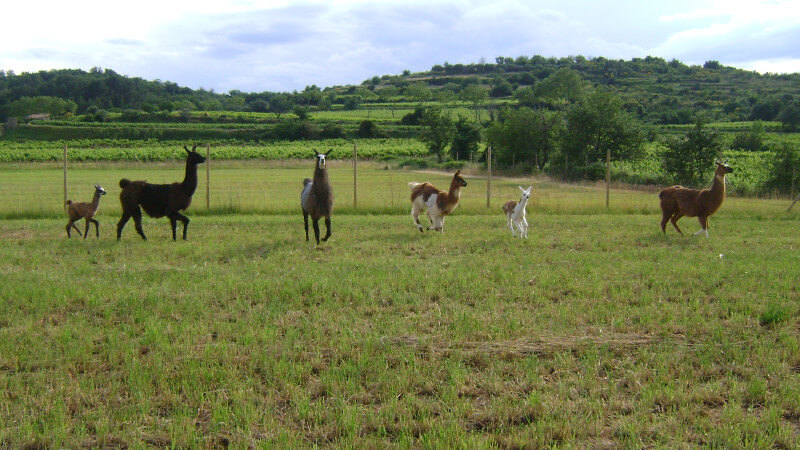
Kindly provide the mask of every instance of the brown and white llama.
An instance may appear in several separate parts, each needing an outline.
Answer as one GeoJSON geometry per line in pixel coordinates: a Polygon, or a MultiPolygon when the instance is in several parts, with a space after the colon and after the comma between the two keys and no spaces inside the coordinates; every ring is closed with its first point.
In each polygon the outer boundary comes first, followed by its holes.
{"type": "Polygon", "coordinates": [[[166,216],[170,219],[173,241],[176,241],[176,228],[178,219],[183,223],[183,239],[187,240],[187,227],[190,220],[184,215],[180,211],[188,208],[198,183],[197,172],[197,165],[205,162],[205,157],[195,151],[196,145],[191,151],[184,146],[187,155],[184,181],[170,184],[152,184],[145,181],[132,181],[126,178],[121,179],[119,184],[122,189],[120,196],[122,211],[122,216],[117,225],[117,240],[120,240],[122,231],[128,220],[133,217],[136,230],[143,240],[147,240],[142,228],[142,208],[151,217],[158,218],[166,216]]]}
{"type": "Polygon", "coordinates": [[[502,208],[507,217],[508,227],[512,232],[513,236],[518,237],[514,227],[518,228],[520,238],[527,238],[528,223],[526,217],[526,207],[533,186],[529,186],[526,190],[522,186],[518,186],[522,193],[519,202],[511,200],[505,203],[502,208]]]}
{"type": "Polygon", "coordinates": [[[458,169],[452,178],[448,192],[441,191],[429,183],[425,182],[421,183],[412,182],[408,183],[411,193],[411,199],[412,205],[411,214],[415,224],[418,228],[420,232],[424,232],[423,227],[419,220],[419,215],[424,209],[432,225],[427,229],[443,232],[444,217],[453,212],[458,205],[461,194],[461,188],[467,186],[467,183],[461,175],[458,169]]]}
{"type": "Polygon", "coordinates": [[[725,175],[734,171],[731,167],[722,162],[716,162],[717,166],[713,183],[710,189],[697,190],[677,185],[662,190],[659,194],[661,210],[663,214],[661,224],[662,232],[666,234],[666,225],[669,220],[677,231],[683,234],[677,224],[677,220],[684,216],[698,218],[702,229],[693,235],[704,233],[708,238],[708,220],[721,206],[724,200],[726,191],[725,184],[725,175]]]}
{"type": "Polygon", "coordinates": [[[315,152],[316,163],[313,175],[313,179],[305,178],[303,182],[304,187],[301,193],[301,206],[304,217],[306,240],[309,241],[309,233],[308,220],[310,215],[312,220],[315,237],[318,246],[320,242],[319,218],[325,217],[326,234],[321,240],[324,242],[328,240],[331,235],[331,219],[334,203],[333,191],[330,182],[326,165],[326,160],[327,156],[332,150],[331,148],[328,152],[320,153],[315,152]]]}
{"type": "Polygon", "coordinates": [[[99,237],[99,222],[94,217],[98,211],[100,196],[106,195],[106,191],[98,184],[94,185],[95,190],[93,198],[91,202],[79,202],[75,203],[70,200],[66,200],[67,209],[67,213],[69,217],[69,221],[66,227],[67,234],[71,239],[71,228],[74,228],[77,233],[81,235],[80,231],[74,223],[79,220],[85,219],[85,230],[83,236],[85,240],[88,235],[90,224],[94,223],[96,230],[96,237],[99,237]]]}

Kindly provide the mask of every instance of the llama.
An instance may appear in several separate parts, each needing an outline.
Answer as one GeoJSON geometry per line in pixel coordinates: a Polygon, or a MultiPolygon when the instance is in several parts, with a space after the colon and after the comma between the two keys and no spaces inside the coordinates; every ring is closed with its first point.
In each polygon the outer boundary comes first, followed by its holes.
{"type": "Polygon", "coordinates": [[[699,190],[687,188],[677,185],[662,190],[659,194],[660,204],[663,214],[661,224],[662,232],[666,235],[666,225],[669,220],[679,233],[683,234],[677,224],[677,220],[684,216],[691,217],[697,217],[702,228],[693,235],[704,233],[708,238],[708,218],[714,214],[721,206],[725,197],[725,175],[734,171],[726,163],[716,162],[717,166],[712,187],[708,189],[699,190]]]}
{"type": "Polygon", "coordinates": [[[421,211],[427,208],[426,213],[432,225],[427,229],[443,232],[444,217],[453,212],[458,205],[461,194],[460,189],[468,185],[457,169],[452,179],[448,192],[441,191],[429,183],[425,182],[421,183],[412,182],[408,183],[411,193],[411,199],[412,205],[411,214],[415,224],[418,228],[420,232],[424,232],[423,227],[419,220],[419,215],[421,211]]]}
{"type": "Polygon", "coordinates": [[[316,164],[312,179],[306,177],[303,182],[304,187],[301,194],[301,206],[304,217],[306,240],[309,241],[309,235],[308,218],[311,217],[313,224],[313,228],[317,245],[320,244],[319,218],[325,217],[326,234],[321,240],[324,242],[328,240],[331,235],[331,216],[334,204],[334,197],[326,166],[326,158],[332,149],[325,153],[319,153],[315,152],[316,164]]]}
{"type": "Polygon", "coordinates": [[[528,223],[526,219],[526,207],[533,186],[529,186],[527,189],[523,189],[522,186],[518,186],[522,192],[520,201],[518,202],[511,200],[507,202],[502,208],[506,214],[508,222],[508,227],[512,232],[513,236],[517,237],[515,230],[515,225],[519,232],[519,237],[527,238],[528,223]]]}
{"type": "Polygon", "coordinates": [[[99,203],[101,195],[106,195],[106,191],[98,184],[94,185],[95,190],[93,198],[91,202],[81,202],[75,203],[70,200],[66,200],[67,210],[69,220],[66,229],[69,238],[71,238],[71,228],[75,229],[79,236],[82,234],[74,223],[79,220],[85,219],[85,230],[83,236],[85,240],[88,235],[90,224],[94,223],[96,230],[96,237],[99,238],[99,222],[94,218],[99,207],[99,203]]]}
{"type": "Polygon", "coordinates": [[[176,228],[178,219],[183,223],[183,239],[187,240],[187,227],[190,220],[184,215],[179,212],[188,208],[197,186],[197,165],[205,162],[205,157],[195,151],[196,145],[191,151],[184,145],[187,155],[184,181],[170,184],[152,184],[145,181],[132,181],[126,178],[122,178],[119,183],[121,189],[120,198],[122,209],[122,216],[117,225],[117,240],[120,240],[123,228],[129,219],[133,217],[136,230],[143,240],[147,240],[142,228],[142,208],[151,217],[158,218],[166,216],[170,219],[173,241],[176,241],[176,228]]]}

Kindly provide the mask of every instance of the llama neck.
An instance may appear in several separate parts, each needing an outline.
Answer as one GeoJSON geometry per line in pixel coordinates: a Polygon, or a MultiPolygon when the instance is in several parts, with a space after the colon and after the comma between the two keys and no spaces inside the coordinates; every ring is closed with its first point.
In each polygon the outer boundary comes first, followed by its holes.
{"type": "Polygon", "coordinates": [[[330,185],[328,173],[325,169],[316,168],[314,172],[313,184],[314,188],[318,191],[324,190],[328,190],[330,185]]]}
{"type": "Polygon", "coordinates": [[[197,172],[197,165],[192,163],[187,159],[185,171],[185,177],[182,184],[183,189],[190,195],[192,195],[196,189],[198,183],[197,172]]]}
{"type": "Polygon", "coordinates": [[[460,199],[460,193],[461,187],[455,179],[451,184],[448,194],[448,197],[452,200],[456,200],[460,199]]]}
{"type": "Polygon", "coordinates": [[[528,198],[524,196],[523,195],[517,205],[518,210],[524,210],[526,206],[528,199],[528,198]]]}
{"type": "Polygon", "coordinates": [[[715,197],[723,198],[725,194],[726,189],[725,184],[725,174],[724,173],[720,174],[715,174],[714,182],[710,190],[715,197]]]}
{"type": "Polygon", "coordinates": [[[99,191],[96,191],[93,197],[91,204],[90,204],[92,208],[96,210],[98,208],[99,204],[100,197],[101,195],[99,191]]]}

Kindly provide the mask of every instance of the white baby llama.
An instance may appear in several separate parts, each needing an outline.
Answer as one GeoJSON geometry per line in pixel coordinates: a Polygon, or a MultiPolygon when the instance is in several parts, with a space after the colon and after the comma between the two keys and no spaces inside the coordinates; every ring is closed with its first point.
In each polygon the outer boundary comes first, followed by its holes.
{"type": "Polygon", "coordinates": [[[506,214],[508,222],[508,227],[511,231],[515,238],[517,234],[515,231],[515,225],[519,232],[519,237],[527,238],[528,223],[526,219],[526,207],[533,186],[529,186],[526,190],[522,186],[518,186],[522,192],[520,201],[518,202],[511,200],[507,202],[503,207],[503,210],[506,214]]]}

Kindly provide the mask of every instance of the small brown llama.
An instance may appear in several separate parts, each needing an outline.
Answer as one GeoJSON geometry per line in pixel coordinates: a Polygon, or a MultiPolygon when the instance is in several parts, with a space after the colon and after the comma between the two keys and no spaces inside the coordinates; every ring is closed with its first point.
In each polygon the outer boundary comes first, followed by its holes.
{"type": "Polygon", "coordinates": [[[677,224],[677,220],[684,216],[698,218],[702,229],[693,235],[704,233],[708,238],[708,220],[721,206],[724,200],[726,191],[725,184],[725,175],[733,172],[733,168],[722,162],[716,162],[717,166],[713,183],[711,188],[700,190],[687,188],[677,185],[662,190],[659,194],[661,210],[663,214],[661,224],[662,233],[666,234],[666,225],[669,220],[679,233],[683,234],[677,224]]]}
{"type": "Polygon", "coordinates": [[[190,220],[184,215],[180,211],[188,208],[198,183],[197,172],[197,165],[205,162],[205,158],[195,151],[196,145],[191,151],[184,145],[187,155],[184,181],[170,184],[152,184],[145,181],[132,181],[126,178],[120,180],[119,184],[122,189],[120,196],[122,211],[122,216],[117,225],[117,240],[121,240],[121,233],[128,220],[132,217],[135,223],[135,229],[143,240],[147,240],[142,228],[142,208],[151,217],[158,218],[166,216],[170,219],[173,241],[176,241],[176,228],[178,219],[183,223],[183,239],[187,240],[187,227],[190,220]]]}
{"type": "Polygon", "coordinates": [[[306,240],[309,241],[309,230],[308,223],[309,215],[311,218],[317,246],[320,244],[319,218],[325,217],[326,234],[321,240],[324,242],[328,240],[331,235],[331,216],[334,204],[334,197],[326,166],[326,158],[332,149],[325,153],[319,153],[315,152],[316,164],[313,175],[313,179],[305,178],[303,182],[304,186],[301,196],[301,206],[304,217],[306,240]]]}
{"type": "Polygon", "coordinates": [[[106,191],[98,184],[94,185],[95,190],[93,198],[91,202],[80,202],[76,203],[69,200],[66,202],[69,219],[66,229],[69,238],[71,238],[71,228],[74,228],[77,233],[81,235],[80,231],[74,223],[79,220],[86,219],[84,234],[83,233],[84,240],[88,235],[90,225],[94,222],[96,230],[96,237],[99,238],[99,222],[94,217],[98,211],[100,196],[106,195],[106,191]]]}
{"type": "Polygon", "coordinates": [[[412,182],[408,183],[411,193],[412,208],[411,213],[413,219],[420,232],[424,232],[423,227],[419,220],[419,214],[426,209],[426,213],[432,225],[427,229],[443,232],[444,217],[452,212],[458,205],[461,194],[460,189],[468,184],[461,175],[458,169],[454,175],[451,181],[449,192],[441,191],[429,183],[425,182],[421,183],[412,182]]]}

